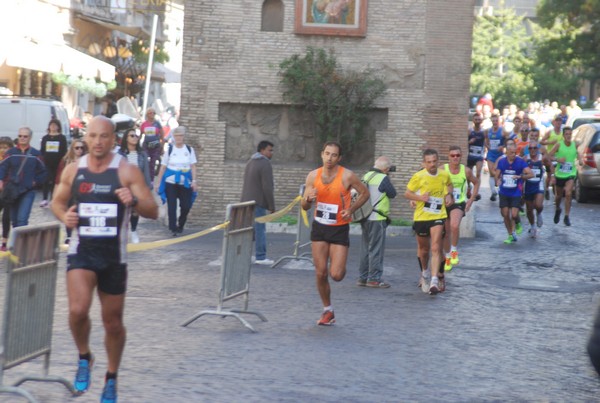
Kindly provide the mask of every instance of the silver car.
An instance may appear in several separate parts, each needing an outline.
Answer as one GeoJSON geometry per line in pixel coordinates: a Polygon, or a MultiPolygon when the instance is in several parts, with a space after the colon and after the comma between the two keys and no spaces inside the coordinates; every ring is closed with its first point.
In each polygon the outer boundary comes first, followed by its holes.
{"type": "Polygon", "coordinates": [[[600,195],[600,123],[582,124],[573,131],[573,140],[577,145],[578,152],[581,157],[583,164],[576,162],[577,171],[577,177],[575,181],[574,194],[575,199],[581,203],[585,203],[593,196],[594,191],[600,195]]]}

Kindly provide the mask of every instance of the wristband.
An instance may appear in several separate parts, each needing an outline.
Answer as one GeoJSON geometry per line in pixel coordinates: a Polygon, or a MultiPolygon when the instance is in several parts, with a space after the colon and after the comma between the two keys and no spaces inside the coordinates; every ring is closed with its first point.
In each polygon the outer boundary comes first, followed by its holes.
{"type": "Polygon", "coordinates": [[[135,196],[133,196],[132,200],[131,207],[133,207],[137,206],[138,202],[138,198],[135,196]]]}

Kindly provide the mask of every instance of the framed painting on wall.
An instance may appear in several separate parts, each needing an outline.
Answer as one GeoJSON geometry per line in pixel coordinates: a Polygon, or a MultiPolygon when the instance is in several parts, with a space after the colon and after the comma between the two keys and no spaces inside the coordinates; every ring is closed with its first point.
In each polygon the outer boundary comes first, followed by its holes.
{"type": "Polygon", "coordinates": [[[366,14],[367,12],[367,0],[296,0],[295,19],[295,33],[299,34],[320,35],[347,36],[366,36],[367,22],[366,14]]]}

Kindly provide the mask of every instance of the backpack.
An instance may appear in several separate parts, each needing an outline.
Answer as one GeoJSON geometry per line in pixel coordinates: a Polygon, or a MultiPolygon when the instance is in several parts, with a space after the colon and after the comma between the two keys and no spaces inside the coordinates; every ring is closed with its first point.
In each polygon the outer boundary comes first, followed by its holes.
{"type": "MultiPolygon", "coordinates": [[[[352,218],[352,222],[356,223],[360,223],[366,221],[373,212],[375,212],[387,218],[384,214],[377,210],[375,208],[383,198],[383,194],[375,204],[372,204],[370,198],[358,209],[353,213],[352,218]]],[[[373,172],[366,180],[361,179],[361,181],[368,187],[370,181],[377,172],[373,172]]],[[[352,203],[354,203],[358,195],[358,193],[352,188],[352,203]]]]}
{"type": "MultiPolygon", "coordinates": [[[[173,150],[173,144],[169,143],[168,146],[168,156],[170,156],[173,150]]],[[[185,144],[186,147],[189,153],[191,154],[191,147],[189,145],[185,144]]]]}

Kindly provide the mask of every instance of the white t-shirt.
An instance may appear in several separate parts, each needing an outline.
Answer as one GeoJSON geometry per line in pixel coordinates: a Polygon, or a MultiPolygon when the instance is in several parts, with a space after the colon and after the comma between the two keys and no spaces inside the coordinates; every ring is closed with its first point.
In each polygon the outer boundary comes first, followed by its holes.
{"type": "MultiPolygon", "coordinates": [[[[166,166],[170,170],[174,171],[189,172],[191,168],[191,165],[197,163],[194,149],[190,147],[191,152],[188,151],[188,147],[184,144],[180,149],[174,145],[173,146],[170,156],[168,148],[165,149],[165,152],[162,158],[161,164],[166,166]]],[[[175,179],[173,175],[165,177],[165,182],[175,184],[175,179]]],[[[184,180],[182,177],[179,184],[184,184],[184,180]]]]}

